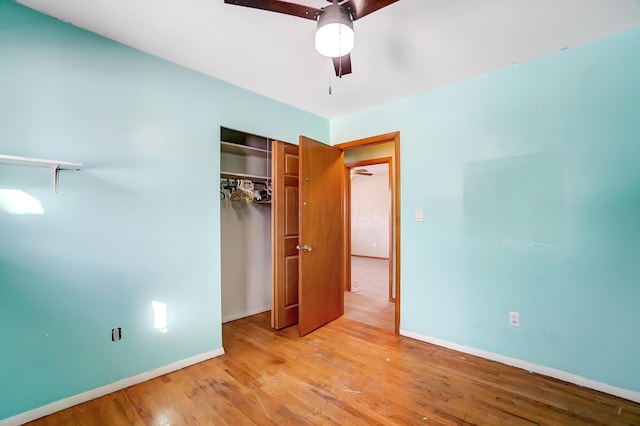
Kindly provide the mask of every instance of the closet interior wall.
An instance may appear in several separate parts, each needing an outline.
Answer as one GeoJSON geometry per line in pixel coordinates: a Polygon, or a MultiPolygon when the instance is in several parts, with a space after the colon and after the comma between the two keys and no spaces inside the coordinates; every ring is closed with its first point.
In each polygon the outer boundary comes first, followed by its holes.
{"type": "Polygon", "coordinates": [[[271,206],[269,201],[265,201],[265,193],[271,179],[270,139],[221,127],[221,190],[220,194],[221,242],[221,285],[222,321],[226,322],[270,310],[271,306],[271,206]],[[246,194],[234,195],[238,185],[244,182],[254,184],[256,192],[262,191],[261,200],[250,201],[246,194]]]}

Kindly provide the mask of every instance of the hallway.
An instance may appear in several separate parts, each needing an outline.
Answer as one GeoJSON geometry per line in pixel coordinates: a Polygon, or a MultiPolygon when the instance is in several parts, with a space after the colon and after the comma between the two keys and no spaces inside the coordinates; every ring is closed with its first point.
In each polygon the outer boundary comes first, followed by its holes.
{"type": "Polygon", "coordinates": [[[352,256],[351,260],[352,272],[352,292],[345,292],[345,317],[354,320],[384,329],[393,331],[395,322],[395,304],[389,301],[389,291],[388,287],[389,277],[389,263],[388,259],[382,259],[352,256]]]}

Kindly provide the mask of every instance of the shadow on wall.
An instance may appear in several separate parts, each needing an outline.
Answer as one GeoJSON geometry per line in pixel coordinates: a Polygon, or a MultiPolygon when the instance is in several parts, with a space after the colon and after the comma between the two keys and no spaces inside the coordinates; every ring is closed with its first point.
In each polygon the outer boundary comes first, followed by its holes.
{"type": "Polygon", "coordinates": [[[527,155],[467,163],[464,168],[464,232],[471,236],[504,241],[527,241],[553,244],[562,241],[565,203],[564,182],[564,166],[562,154],[556,152],[543,152],[527,155]]]}

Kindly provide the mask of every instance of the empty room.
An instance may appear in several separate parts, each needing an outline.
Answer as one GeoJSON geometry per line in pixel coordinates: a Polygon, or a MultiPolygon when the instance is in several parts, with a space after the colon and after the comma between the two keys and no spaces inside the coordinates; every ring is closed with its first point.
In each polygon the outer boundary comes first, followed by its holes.
{"type": "Polygon", "coordinates": [[[640,425],[640,255],[640,2],[636,0],[287,0],[95,0],[0,0],[0,426],[25,425],[452,424],[640,425]]]}

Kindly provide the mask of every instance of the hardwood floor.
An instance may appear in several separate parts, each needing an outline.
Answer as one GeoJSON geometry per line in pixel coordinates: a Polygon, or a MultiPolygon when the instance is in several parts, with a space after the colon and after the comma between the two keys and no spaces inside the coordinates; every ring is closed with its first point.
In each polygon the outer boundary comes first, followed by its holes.
{"type": "Polygon", "coordinates": [[[640,405],[632,402],[447,349],[414,340],[342,317],[300,339],[296,326],[279,331],[271,330],[269,312],[223,324],[224,355],[60,412],[32,423],[36,425],[278,425],[291,424],[378,425],[507,425],[640,425],[640,405]]]}
{"type": "Polygon", "coordinates": [[[387,259],[380,259],[352,256],[351,260],[352,272],[352,292],[345,292],[345,317],[387,330],[394,330],[395,322],[395,304],[389,301],[389,265],[387,259]]]}

